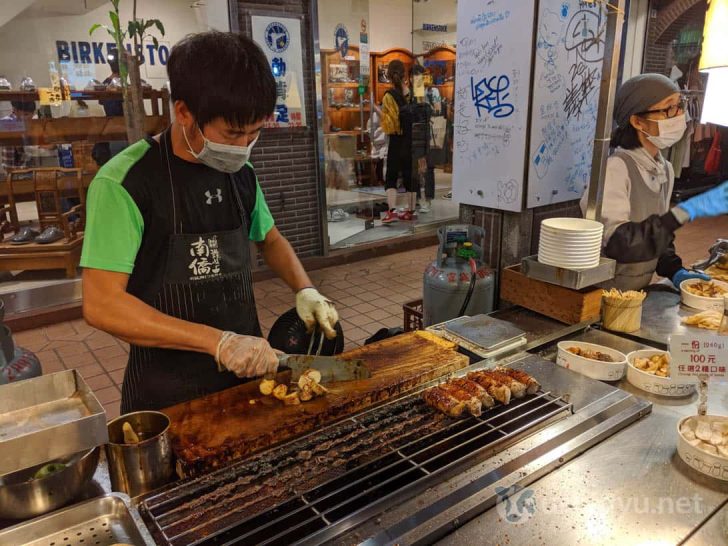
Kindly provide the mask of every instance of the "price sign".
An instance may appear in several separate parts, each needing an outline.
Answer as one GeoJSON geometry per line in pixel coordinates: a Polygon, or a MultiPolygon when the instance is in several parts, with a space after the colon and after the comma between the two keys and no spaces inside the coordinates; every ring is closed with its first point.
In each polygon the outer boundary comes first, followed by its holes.
{"type": "Polygon", "coordinates": [[[697,378],[708,377],[713,381],[726,381],[728,374],[728,337],[713,335],[676,335],[671,337],[670,344],[670,351],[672,359],[671,376],[680,378],[697,378]]]}

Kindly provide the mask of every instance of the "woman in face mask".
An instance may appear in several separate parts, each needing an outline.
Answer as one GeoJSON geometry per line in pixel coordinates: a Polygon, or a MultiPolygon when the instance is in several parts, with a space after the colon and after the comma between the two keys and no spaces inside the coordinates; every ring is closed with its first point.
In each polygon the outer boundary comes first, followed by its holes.
{"type": "MultiPolygon", "coordinates": [[[[660,153],[680,141],[686,130],[685,108],[678,86],[665,76],[657,74],[643,74],[627,81],[620,88],[615,99],[615,130],[612,140],[614,151],[607,162],[601,221],[605,224],[603,254],[617,261],[616,275],[611,285],[621,289],[641,289],[649,285],[654,273],[671,280],[677,288],[683,280],[694,278],[709,279],[706,275],[684,268],[680,257],[675,254],[674,239],[676,230],[684,224],[697,218],[715,216],[728,213],[728,182],[724,183],[713,189],[670,208],[670,201],[674,183],[674,173],[671,165],[660,153]]],[[[581,201],[582,212],[586,211],[587,197],[586,191],[581,201]]]]}

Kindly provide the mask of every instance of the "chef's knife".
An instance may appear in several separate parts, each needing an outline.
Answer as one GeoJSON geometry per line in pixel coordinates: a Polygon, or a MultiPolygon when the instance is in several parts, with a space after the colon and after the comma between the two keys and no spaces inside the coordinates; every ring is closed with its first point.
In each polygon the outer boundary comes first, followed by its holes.
{"type": "Polygon", "coordinates": [[[292,372],[292,382],[296,382],[304,371],[308,369],[314,369],[320,372],[322,377],[321,382],[322,384],[333,382],[366,379],[370,377],[370,371],[362,360],[354,359],[340,359],[336,357],[328,356],[302,355],[288,355],[284,354],[279,356],[279,366],[284,366],[290,368],[292,372]]]}

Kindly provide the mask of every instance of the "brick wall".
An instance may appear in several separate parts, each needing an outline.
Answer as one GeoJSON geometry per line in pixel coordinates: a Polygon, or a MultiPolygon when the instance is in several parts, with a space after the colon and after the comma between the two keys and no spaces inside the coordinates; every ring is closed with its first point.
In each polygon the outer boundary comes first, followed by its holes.
{"type": "Polygon", "coordinates": [[[259,15],[301,18],[301,37],[303,49],[303,59],[307,128],[271,129],[263,131],[252,153],[251,161],[255,167],[261,187],[280,231],[291,243],[299,257],[319,256],[323,254],[322,234],[322,207],[319,201],[319,194],[315,100],[315,84],[313,70],[312,32],[309,11],[310,0],[246,0],[237,2],[237,19],[240,31],[247,35],[252,36],[250,15],[259,15]]]}
{"type": "Polygon", "coordinates": [[[678,0],[666,1],[653,2],[650,9],[655,11],[650,17],[648,22],[643,71],[669,74],[672,64],[672,42],[683,28],[690,27],[703,27],[707,5],[706,0],[678,0]]]}

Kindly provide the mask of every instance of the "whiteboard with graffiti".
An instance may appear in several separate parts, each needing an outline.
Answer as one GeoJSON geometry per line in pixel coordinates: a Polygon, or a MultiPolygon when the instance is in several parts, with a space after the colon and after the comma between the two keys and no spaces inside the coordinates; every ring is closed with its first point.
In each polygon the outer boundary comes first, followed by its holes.
{"type": "Polygon", "coordinates": [[[577,0],[541,0],[539,9],[534,77],[527,205],[529,208],[579,199],[589,182],[603,59],[606,22],[606,13],[601,3],[592,4],[577,0]]]}
{"type": "Polygon", "coordinates": [[[453,171],[453,199],[461,203],[512,211],[521,211],[523,202],[529,93],[532,53],[531,49],[534,0],[459,0],[457,11],[457,50],[453,139],[454,150],[453,171]]]}

